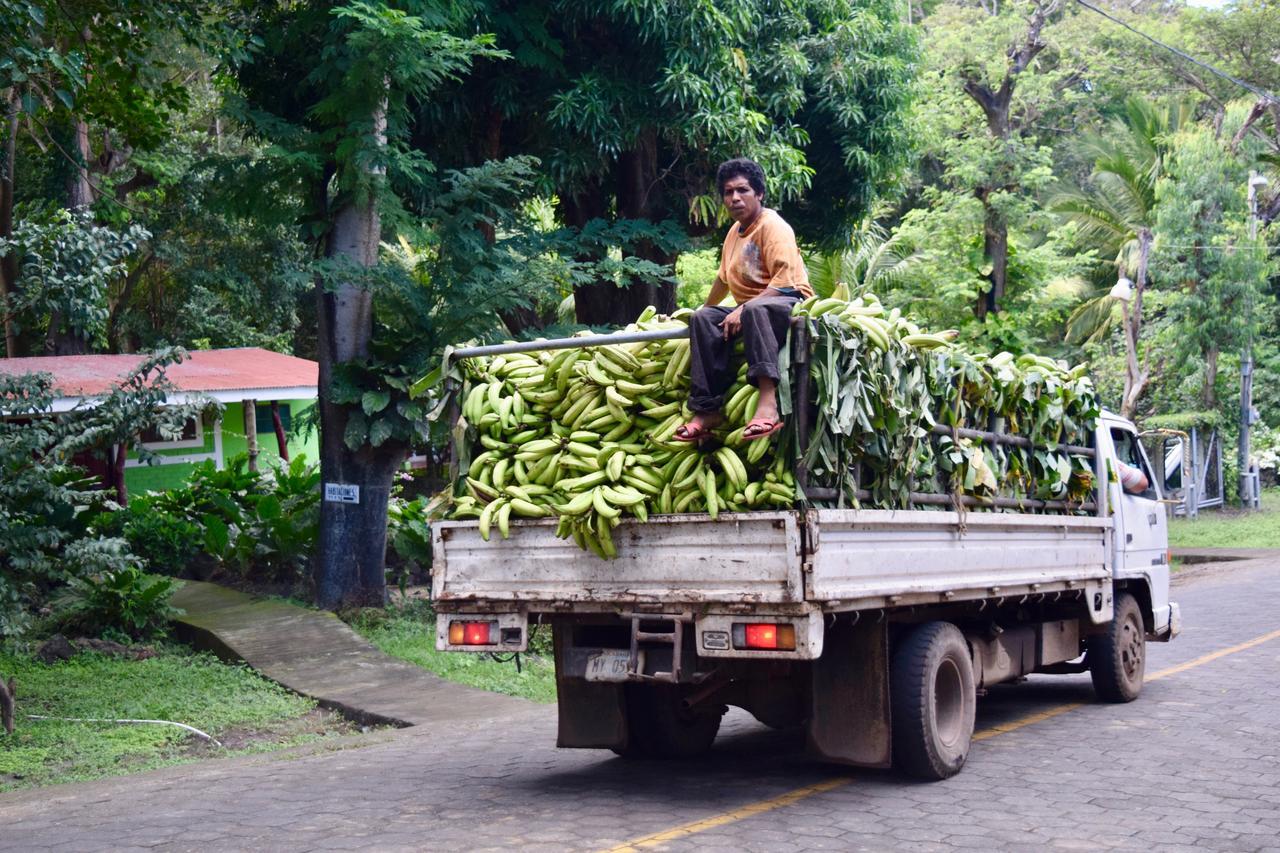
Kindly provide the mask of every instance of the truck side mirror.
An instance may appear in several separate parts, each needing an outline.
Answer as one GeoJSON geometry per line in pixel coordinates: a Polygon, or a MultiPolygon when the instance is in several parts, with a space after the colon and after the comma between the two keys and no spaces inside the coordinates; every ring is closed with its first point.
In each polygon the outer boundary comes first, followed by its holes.
{"type": "Polygon", "coordinates": [[[1167,494],[1184,488],[1184,441],[1179,437],[1166,437],[1163,441],[1162,448],[1163,462],[1164,492],[1167,494]]]}

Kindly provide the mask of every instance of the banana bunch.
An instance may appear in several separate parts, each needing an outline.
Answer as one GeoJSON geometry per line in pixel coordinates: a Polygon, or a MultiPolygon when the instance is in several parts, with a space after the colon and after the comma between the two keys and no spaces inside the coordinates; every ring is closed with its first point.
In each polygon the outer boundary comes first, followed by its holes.
{"type": "Polygon", "coordinates": [[[925,350],[949,346],[958,336],[958,330],[949,330],[939,333],[923,333],[917,326],[904,318],[897,308],[887,313],[873,293],[850,300],[834,297],[823,298],[811,297],[797,304],[793,309],[793,316],[803,316],[813,319],[826,316],[859,333],[869,345],[881,351],[887,351],[895,340],[911,348],[925,350]]]}
{"type": "MultiPolygon", "coordinates": [[[[766,439],[743,441],[743,430],[755,413],[760,393],[746,381],[744,364],[726,397],[719,446],[707,450],[672,439],[676,430],[693,416],[687,407],[690,346],[687,338],[512,354],[464,361],[461,413],[471,444],[470,463],[454,497],[450,517],[478,519],[480,535],[487,541],[494,527],[506,539],[514,519],[558,518],[557,534],[606,559],[617,555],[613,532],[625,517],[646,521],[651,514],[737,512],[789,506],[795,502],[794,479],[775,442],[766,439]]],[[[693,313],[686,308],[662,318],[650,307],[626,331],[679,329],[693,313]]]]}

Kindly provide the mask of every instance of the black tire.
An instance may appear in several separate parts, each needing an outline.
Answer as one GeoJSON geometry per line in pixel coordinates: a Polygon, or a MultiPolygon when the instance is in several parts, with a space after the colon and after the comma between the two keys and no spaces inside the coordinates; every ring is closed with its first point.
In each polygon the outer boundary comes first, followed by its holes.
{"type": "Polygon", "coordinates": [[[1088,638],[1087,661],[1095,691],[1102,701],[1121,703],[1133,701],[1141,693],[1145,669],[1145,629],[1140,608],[1134,596],[1126,592],[1119,592],[1115,595],[1113,620],[1106,626],[1105,632],[1088,638]]]}
{"type": "Polygon", "coordinates": [[[627,749],[613,749],[616,754],[628,758],[653,758],[674,759],[695,757],[708,751],[718,733],[725,707],[721,705],[697,711],[685,710],[682,705],[683,692],[674,685],[627,684],[626,689],[627,721],[629,741],[627,749]]]}
{"type": "Polygon", "coordinates": [[[965,763],[973,735],[976,706],[976,695],[972,661],[967,643],[958,628],[947,622],[931,622],[917,626],[902,641],[893,654],[890,687],[894,764],[903,772],[920,779],[935,781],[948,778],[959,772],[965,763]]]}

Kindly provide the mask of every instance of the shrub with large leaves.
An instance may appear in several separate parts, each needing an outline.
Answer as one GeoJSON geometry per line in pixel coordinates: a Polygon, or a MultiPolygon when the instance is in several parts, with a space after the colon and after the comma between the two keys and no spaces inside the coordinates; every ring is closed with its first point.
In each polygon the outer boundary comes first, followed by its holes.
{"type": "Polygon", "coordinates": [[[94,406],[52,415],[52,379],[46,374],[0,375],[0,637],[21,633],[29,623],[31,610],[42,604],[51,591],[78,577],[126,568],[136,563],[125,542],[92,529],[91,520],[102,510],[113,506],[110,493],[73,461],[79,454],[97,452],[121,443],[136,443],[138,434],[153,426],[164,436],[177,436],[201,404],[162,407],[168,387],[163,378],[164,367],[181,357],[180,351],[166,351],[143,361],[136,370],[94,406]]]}

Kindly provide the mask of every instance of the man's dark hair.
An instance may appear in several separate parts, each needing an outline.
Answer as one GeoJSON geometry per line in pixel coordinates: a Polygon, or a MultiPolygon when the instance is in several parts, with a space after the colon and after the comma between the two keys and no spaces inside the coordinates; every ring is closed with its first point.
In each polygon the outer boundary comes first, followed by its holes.
{"type": "Polygon", "coordinates": [[[730,180],[737,177],[745,177],[752,189],[763,198],[765,194],[765,176],[763,170],[759,164],[747,158],[735,158],[724,162],[717,168],[716,181],[719,194],[723,196],[726,183],[730,180]]]}

